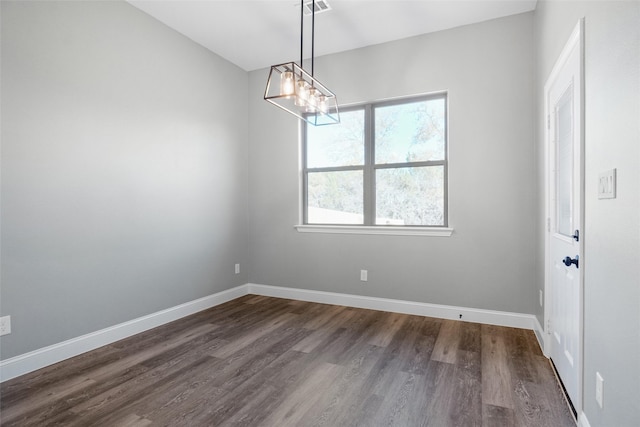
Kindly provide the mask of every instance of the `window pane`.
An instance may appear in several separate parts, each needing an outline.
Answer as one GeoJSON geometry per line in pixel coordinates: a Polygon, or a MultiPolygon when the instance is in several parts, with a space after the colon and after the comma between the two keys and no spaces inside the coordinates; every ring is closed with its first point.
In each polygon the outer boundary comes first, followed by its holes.
{"type": "Polygon", "coordinates": [[[306,147],[307,163],[308,168],[364,165],[364,110],[340,112],[340,124],[328,126],[307,126],[307,143],[306,147]]]}
{"type": "Polygon", "coordinates": [[[445,159],[445,102],[442,98],[397,105],[393,105],[375,108],[375,164],[394,163],[401,163],[417,161],[433,161],[445,159]]]}
{"type": "Polygon", "coordinates": [[[380,169],[376,170],[376,217],[375,224],[380,225],[408,225],[441,226],[445,225],[444,218],[444,166],[430,166],[429,167],[401,168],[380,169]]]}
{"type": "Polygon", "coordinates": [[[363,171],[356,171],[324,172],[309,173],[307,193],[308,201],[307,209],[308,223],[313,224],[363,224],[363,171]]]}
{"type": "Polygon", "coordinates": [[[573,208],[572,201],[573,145],[573,130],[572,126],[573,118],[573,88],[571,85],[562,96],[559,101],[556,107],[556,133],[557,131],[556,157],[556,231],[566,236],[573,236],[572,217],[573,208]]]}

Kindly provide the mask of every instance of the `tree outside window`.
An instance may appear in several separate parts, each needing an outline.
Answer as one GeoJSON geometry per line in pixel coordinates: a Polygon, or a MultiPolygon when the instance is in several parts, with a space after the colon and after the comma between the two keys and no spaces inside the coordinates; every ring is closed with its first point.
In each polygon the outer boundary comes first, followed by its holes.
{"type": "Polygon", "coordinates": [[[341,123],[337,125],[304,128],[304,211],[306,224],[405,226],[447,227],[447,102],[446,93],[396,101],[376,103],[351,108],[341,113],[341,123]]]}

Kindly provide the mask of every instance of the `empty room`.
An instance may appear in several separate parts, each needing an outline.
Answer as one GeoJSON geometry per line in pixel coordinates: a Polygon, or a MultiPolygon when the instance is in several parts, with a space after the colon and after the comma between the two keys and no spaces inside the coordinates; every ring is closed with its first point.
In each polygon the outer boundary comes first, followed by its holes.
{"type": "Polygon", "coordinates": [[[0,0],[0,426],[526,426],[637,427],[640,423],[640,0],[182,0],[46,1],[0,0]]]}

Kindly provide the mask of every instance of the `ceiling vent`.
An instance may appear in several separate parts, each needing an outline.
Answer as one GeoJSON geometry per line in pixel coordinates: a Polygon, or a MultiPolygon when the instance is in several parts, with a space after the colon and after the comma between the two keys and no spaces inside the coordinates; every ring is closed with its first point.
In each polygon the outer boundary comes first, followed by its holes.
{"type": "Polygon", "coordinates": [[[331,7],[326,0],[310,0],[304,2],[304,15],[312,15],[314,6],[313,5],[315,2],[315,12],[316,14],[327,11],[331,10],[331,7]]]}

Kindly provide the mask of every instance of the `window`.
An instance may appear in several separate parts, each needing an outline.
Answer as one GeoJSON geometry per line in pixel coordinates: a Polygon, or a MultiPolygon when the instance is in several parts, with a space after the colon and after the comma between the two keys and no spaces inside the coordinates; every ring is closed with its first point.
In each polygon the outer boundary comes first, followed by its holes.
{"type": "Polygon", "coordinates": [[[350,108],[341,113],[341,124],[317,127],[304,126],[304,184],[304,223],[310,225],[412,226],[433,227],[447,227],[447,100],[446,93],[394,101],[376,103],[350,108]]]}

